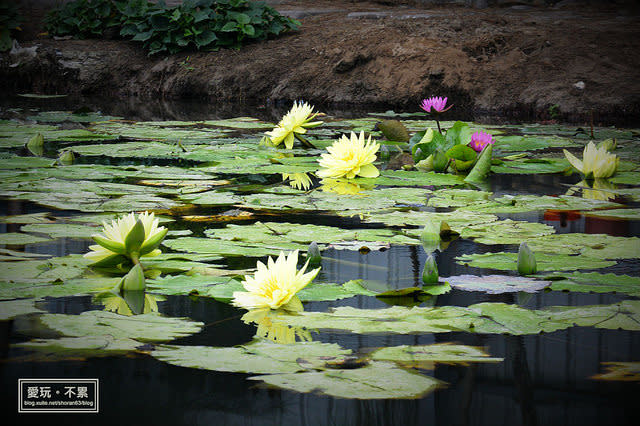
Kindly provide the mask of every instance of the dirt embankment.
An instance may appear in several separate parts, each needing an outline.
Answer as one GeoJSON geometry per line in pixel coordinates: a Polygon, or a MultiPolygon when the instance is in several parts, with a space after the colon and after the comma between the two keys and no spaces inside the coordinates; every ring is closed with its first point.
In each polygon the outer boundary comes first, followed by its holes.
{"type": "Polygon", "coordinates": [[[458,108],[476,114],[514,114],[529,118],[549,119],[551,106],[565,119],[584,120],[593,115],[596,121],[613,123],[636,122],[640,119],[640,15],[629,3],[585,6],[579,2],[557,7],[518,6],[478,9],[462,7],[422,7],[390,6],[367,2],[297,0],[280,2],[276,8],[302,20],[300,31],[275,39],[250,45],[238,51],[192,52],[165,57],[148,57],[137,43],[118,40],[65,40],[37,39],[23,45],[39,44],[36,55],[3,55],[0,59],[0,89],[7,93],[28,92],[162,97],[166,98],[199,97],[215,101],[277,102],[303,98],[318,104],[351,104],[415,109],[421,98],[432,95],[448,96],[458,108]]]}

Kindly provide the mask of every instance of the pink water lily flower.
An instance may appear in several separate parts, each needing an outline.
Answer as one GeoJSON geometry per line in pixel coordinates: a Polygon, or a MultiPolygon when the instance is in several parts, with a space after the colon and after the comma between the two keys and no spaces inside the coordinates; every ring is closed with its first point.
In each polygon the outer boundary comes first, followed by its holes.
{"type": "Polygon", "coordinates": [[[441,113],[446,111],[454,105],[452,105],[445,109],[447,102],[447,97],[441,98],[443,97],[429,97],[431,98],[424,99],[421,104],[421,108],[428,113],[441,113]]]}
{"type": "Polygon", "coordinates": [[[471,140],[468,145],[472,148],[477,152],[481,152],[486,146],[490,144],[494,144],[495,141],[490,134],[480,131],[472,134],[471,140]]]}

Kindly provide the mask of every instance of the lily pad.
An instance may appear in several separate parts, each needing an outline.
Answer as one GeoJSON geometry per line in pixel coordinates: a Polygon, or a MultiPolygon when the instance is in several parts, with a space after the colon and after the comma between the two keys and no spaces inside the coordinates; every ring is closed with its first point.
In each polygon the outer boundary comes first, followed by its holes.
{"type": "Polygon", "coordinates": [[[375,351],[371,354],[371,359],[379,361],[392,361],[410,365],[428,362],[432,363],[465,364],[479,362],[501,362],[504,358],[493,358],[481,348],[472,346],[448,343],[439,343],[428,345],[416,345],[414,346],[406,345],[382,348],[375,351]]]}
{"type": "Polygon", "coordinates": [[[11,283],[5,282],[0,282],[0,299],[29,298],[60,297],[74,296],[88,294],[111,289],[120,281],[120,278],[112,278],[96,277],[94,278],[83,278],[69,279],[62,282],[15,282],[11,283]]]}
{"type": "Polygon", "coordinates": [[[164,317],[157,313],[151,313],[134,316],[123,316],[111,312],[99,311],[87,311],[77,315],[55,314],[45,314],[40,317],[41,322],[48,327],[68,337],[101,336],[110,336],[116,339],[132,339],[143,342],[164,342],[196,333],[200,331],[204,324],[184,318],[176,318],[164,317]]]}
{"type": "MultiPolygon", "coordinates": [[[[597,269],[615,265],[616,261],[603,260],[585,256],[573,256],[565,254],[553,254],[541,253],[532,248],[535,254],[538,271],[574,270],[581,269],[597,269]]],[[[511,253],[500,252],[496,253],[470,254],[462,255],[456,258],[457,263],[473,267],[501,270],[517,271],[517,253],[511,253]]]]}
{"type": "Polygon", "coordinates": [[[499,275],[485,275],[481,276],[467,275],[461,275],[459,276],[452,276],[445,279],[452,287],[467,291],[475,291],[484,292],[490,294],[495,294],[519,292],[523,292],[534,293],[551,285],[551,281],[546,281],[538,280],[526,277],[499,275]]]}
{"type": "Polygon", "coordinates": [[[636,259],[640,257],[640,238],[636,237],[619,237],[602,234],[566,233],[568,234],[549,235],[528,240],[527,243],[535,253],[542,252],[561,254],[580,254],[580,257],[588,257],[596,259],[636,259]]]}
{"type": "Polygon", "coordinates": [[[94,234],[100,233],[101,229],[97,227],[75,224],[44,223],[46,224],[31,224],[22,226],[20,230],[23,232],[30,232],[42,234],[45,234],[52,238],[78,238],[85,239],[89,238],[94,234]]]}
{"type": "Polygon", "coordinates": [[[554,234],[556,229],[548,225],[540,223],[521,221],[506,220],[477,224],[473,224],[463,228],[460,234],[461,238],[473,238],[476,242],[484,244],[518,244],[524,241],[537,237],[554,234]]]}
{"type": "Polygon", "coordinates": [[[615,209],[599,210],[587,212],[584,213],[585,216],[600,217],[612,218],[619,219],[640,220],[640,208],[629,208],[627,209],[615,209]]]}
{"type": "Polygon", "coordinates": [[[595,272],[586,273],[574,272],[570,274],[563,274],[559,273],[550,275],[543,276],[541,278],[552,279],[551,289],[558,291],[565,291],[591,293],[620,293],[632,296],[640,297],[640,277],[624,275],[608,274],[602,274],[595,272]]]}
{"type": "Polygon", "coordinates": [[[40,243],[48,241],[52,241],[50,239],[36,236],[28,234],[11,232],[9,233],[0,233],[0,244],[5,245],[20,245],[40,243]]]}
{"type": "Polygon", "coordinates": [[[35,299],[23,299],[19,300],[0,301],[0,321],[3,321],[11,319],[17,316],[29,314],[34,313],[44,313],[44,311],[35,307],[35,299]]]}
{"type": "Polygon", "coordinates": [[[72,359],[83,358],[122,355],[137,350],[143,343],[132,339],[124,338],[114,338],[108,335],[101,335],[99,336],[65,337],[57,339],[37,339],[26,342],[16,343],[13,346],[36,352],[44,360],[48,361],[72,358],[72,359]]]}
{"type": "Polygon", "coordinates": [[[340,398],[367,399],[420,398],[443,384],[439,380],[399,368],[392,363],[382,362],[373,362],[365,367],[345,370],[329,370],[318,372],[310,372],[283,374],[275,374],[251,377],[250,380],[260,380],[270,385],[289,390],[306,393],[311,392],[340,398]]]}
{"type": "Polygon", "coordinates": [[[314,342],[301,342],[281,345],[267,341],[256,341],[250,344],[234,347],[178,346],[159,347],[150,354],[156,358],[167,363],[184,367],[218,371],[251,373],[260,374],[293,373],[305,370],[298,364],[298,359],[305,359],[322,357],[328,359],[335,359],[351,353],[349,349],[343,349],[337,344],[314,342]]]}

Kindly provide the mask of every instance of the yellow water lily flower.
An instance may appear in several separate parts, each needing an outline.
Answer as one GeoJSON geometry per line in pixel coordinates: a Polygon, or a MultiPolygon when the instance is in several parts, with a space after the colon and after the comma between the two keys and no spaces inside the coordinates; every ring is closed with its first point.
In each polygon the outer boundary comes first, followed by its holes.
{"type": "Polygon", "coordinates": [[[307,330],[301,327],[294,327],[279,323],[273,320],[279,316],[288,314],[284,309],[273,310],[265,308],[251,310],[242,316],[242,321],[248,324],[254,324],[258,327],[254,337],[263,338],[282,344],[288,344],[296,342],[296,340],[303,341],[312,341],[311,333],[307,330]]]}
{"type": "Polygon", "coordinates": [[[155,256],[161,253],[158,247],[168,231],[165,227],[158,227],[158,220],[153,213],[145,212],[136,215],[131,213],[116,220],[112,220],[111,223],[103,222],[103,235],[97,234],[91,236],[97,244],[89,247],[91,251],[85,254],[84,257],[93,261],[93,265],[104,266],[113,262],[121,261],[123,256],[135,261],[142,256],[155,256]]]}
{"type": "Polygon", "coordinates": [[[581,161],[569,152],[567,150],[563,150],[565,156],[572,166],[585,176],[586,179],[597,178],[607,178],[613,175],[617,169],[619,160],[617,156],[608,152],[605,146],[598,148],[593,142],[589,142],[584,149],[583,156],[583,160],[581,161]]]}
{"type": "Polygon", "coordinates": [[[265,133],[273,146],[277,146],[283,142],[287,149],[292,149],[296,134],[300,135],[306,133],[307,129],[319,126],[324,122],[320,121],[311,121],[319,114],[313,112],[313,107],[305,102],[294,102],[293,106],[289,112],[284,116],[273,130],[265,133]]]}
{"type": "Polygon", "coordinates": [[[371,135],[365,144],[364,131],[358,135],[352,131],[349,138],[345,134],[337,141],[327,148],[328,152],[321,155],[322,158],[318,161],[322,168],[317,172],[318,176],[324,178],[337,178],[346,177],[348,180],[357,176],[368,178],[374,178],[379,176],[379,170],[372,164],[376,159],[376,153],[381,145],[371,141],[371,135]]]}
{"type": "Polygon", "coordinates": [[[250,310],[265,308],[276,309],[281,308],[292,311],[302,311],[302,305],[296,294],[313,280],[319,272],[320,268],[315,269],[305,274],[308,261],[299,272],[296,268],[298,260],[298,249],[286,256],[282,251],[275,262],[270,256],[266,265],[259,261],[257,263],[257,271],[253,277],[247,275],[242,283],[247,292],[234,292],[232,305],[250,310]]]}
{"type": "Polygon", "coordinates": [[[296,189],[304,190],[308,190],[311,186],[312,181],[310,177],[307,173],[301,172],[299,173],[282,173],[282,180],[285,181],[289,180],[289,185],[296,189]]]}

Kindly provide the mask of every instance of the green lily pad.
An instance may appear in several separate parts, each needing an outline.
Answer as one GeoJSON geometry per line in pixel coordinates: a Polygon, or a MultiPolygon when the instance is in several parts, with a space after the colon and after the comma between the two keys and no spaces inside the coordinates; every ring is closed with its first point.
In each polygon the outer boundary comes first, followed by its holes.
{"type": "Polygon", "coordinates": [[[97,227],[75,224],[43,223],[45,224],[30,224],[22,226],[20,230],[23,232],[30,232],[48,235],[51,238],[78,238],[85,239],[89,238],[94,234],[100,233],[101,229],[97,227]]]}
{"type": "Polygon", "coordinates": [[[521,292],[534,293],[551,285],[551,281],[544,281],[526,277],[499,275],[485,275],[481,276],[469,275],[462,275],[458,276],[452,276],[445,279],[452,287],[467,291],[475,291],[484,292],[490,294],[495,294],[521,292]]]}
{"type": "Polygon", "coordinates": [[[551,289],[558,291],[565,291],[591,293],[620,293],[638,297],[640,296],[640,277],[628,276],[629,275],[602,274],[595,272],[586,273],[574,272],[570,274],[563,274],[559,273],[550,275],[543,276],[541,278],[552,279],[551,289]]]}
{"type": "Polygon", "coordinates": [[[562,158],[534,158],[532,159],[520,159],[512,161],[504,161],[497,165],[492,165],[491,170],[493,173],[502,174],[548,174],[561,173],[570,169],[570,165],[566,159],[562,158]]]}
{"type": "Polygon", "coordinates": [[[69,255],[71,256],[60,257],[44,260],[36,260],[9,262],[3,262],[0,271],[0,280],[16,282],[45,282],[62,281],[80,276],[85,272],[87,267],[91,262],[83,257],[76,255],[69,255]]]}
{"type": "Polygon", "coordinates": [[[538,252],[543,252],[559,254],[580,254],[582,258],[587,257],[598,259],[636,259],[640,257],[640,238],[636,237],[617,237],[604,234],[596,234],[566,233],[568,234],[549,235],[528,240],[527,243],[532,250],[536,253],[536,258],[538,252]]]}
{"type": "Polygon", "coordinates": [[[42,111],[36,115],[28,117],[29,120],[48,123],[55,123],[68,121],[69,122],[86,123],[121,119],[121,117],[116,117],[106,116],[99,113],[81,113],[76,114],[71,112],[61,111],[42,111]]]}
{"type": "MultiPolygon", "coordinates": [[[[93,357],[114,356],[122,355],[137,350],[142,344],[138,341],[126,338],[114,338],[108,335],[101,335],[99,336],[65,337],[57,339],[39,339],[13,344],[13,346],[33,351],[38,354],[46,361],[58,360],[72,358],[72,359],[93,357]]],[[[34,360],[32,355],[29,360],[34,360]]],[[[40,360],[36,356],[35,360],[40,360]]]]}
{"type": "Polygon", "coordinates": [[[21,224],[31,224],[50,223],[54,222],[49,218],[49,214],[45,212],[40,213],[36,213],[19,215],[5,216],[0,216],[0,223],[21,224]]]}
{"type": "Polygon", "coordinates": [[[40,319],[43,324],[67,337],[102,336],[110,336],[116,339],[133,339],[142,342],[164,342],[196,333],[200,331],[204,324],[184,318],[176,318],[164,317],[157,313],[151,313],[134,316],[124,316],[106,311],[86,311],[79,315],[51,314],[42,315],[40,319]]]}
{"type": "Polygon", "coordinates": [[[0,299],[29,298],[60,297],[74,296],[94,293],[100,291],[105,291],[111,289],[119,282],[121,278],[112,278],[96,277],[94,278],[81,278],[69,279],[62,282],[1,282],[0,291],[0,299]]]}
{"type": "Polygon", "coordinates": [[[239,243],[231,241],[215,240],[210,238],[188,237],[180,237],[175,239],[170,239],[163,241],[162,245],[177,251],[193,253],[210,254],[226,256],[260,257],[270,255],[278,255],[281,250],[305,250],[307,245],[294,243],[264,244],[239,243]]]}
{"type": "MultiPolygon", "coordinates": [[[[541,253],[532,248],[535,254],[538,271],[576,270],[579,269],[597,269],[615,265],[616,261],[603,260],[585,256],[572,256],[565,254],[553,254],[541,253]]],[[[501,270],[517,271],[517,253],[511,253],[500,252],[496,253],[472,254],[463,255],[456,258],[457,263],[473,267],[501,270]]]]}
{"type": "Polygon", "coordinates": [[[375,351],[371,354],[371,359],[378,361],[391,361],[411,364],[428,362],[439,363],[459,363],[463,364],[479,362],[501,362],[504,358],[496,358],[492,357],[481,348],[472,346],[448,343],[439,343],[428,345],[416,345],[414,346],[406,345],[382,348],[375,351]]]}
{"type": "Polygon", "coordinates": [[[568,211],[579,210],[588,210],[606,208],[621,207],[623,205],[602,200],[588,199],[566,195],[562,195],[557,197],[532,195],[519,195],[515,196],[507,195],[484,203],[478,203],[459,208],[462,210],[497,214],[504,213],[517,213],[540,210],[564,210],[568,211]]]}
{"type": "Polygon", "coordinates": [[[630,208],[628,209],[616,209],[598,210],[584,213],[585,216],[602,217],[619,219],[640,220],[640,208],[630,208]]]}
{"type": "Polygon", "coordinates": [[[285,389],[304,393],[315,392],[322,395],[327,395],[340,398],[367,399],[420,398],[443,384],[439,380],[412,372],[396,367],[394,363],[380,362],[373,362],[365,367],[345,370],[329,370],[317,372],[310,372],[266,375],[251,377],[250,380],[260,380],[270,385],[285,389]]]}
{"type": "Polygon", "coordinates": [[[460,207],[465,206],[479,202],[484,202],[488,200],[492,193],[484,191],[461,189],[442,189],[434,192],[433,196],[429,200],[427,205],[431,207],[441,208],[456,207],[460,207]]]}
{"type": "Polygon", "coordinates": [[[18,300],[0,301],[0,321],[5,321],[21,315],[24,315],[34,313],[44,313],[44,311],[35,307],[35,299],[22,299],[18,300]]]}
{"type": "Polygon", "coordinates": [[[540,223],[520,221],[515,221],[508,219],[489,223],[474,224],[463,228],[460,234],[461,238],[473,238],[476,242],[484,244],[518,244],[524,241],[537,237],[554,234],[555,229],[548,225],[540,223]]]}
{"type": "Polygon", "coordinates": [[[50,239],[36,236],[28,234],[11,232],[9,233],[0,233],[0,244],[7,245],[19,245],[32,244],[44,242],[51,241],[50,239]]]}
{"type": "Polygon", "coordinates": [[[160,360],[167,363],[184,367],[218,371],[251,373],[258,374],[292,373],[305,370],[298,364],[298,359],[322,358],[333,359],[352,353],[347,349],[343,349],[337,344],[314,342],[301,342],[282,345],[266,341],[256,341],[250,344],[234,347],[178,346],[159,347],[150,354],[160,360]]]}

